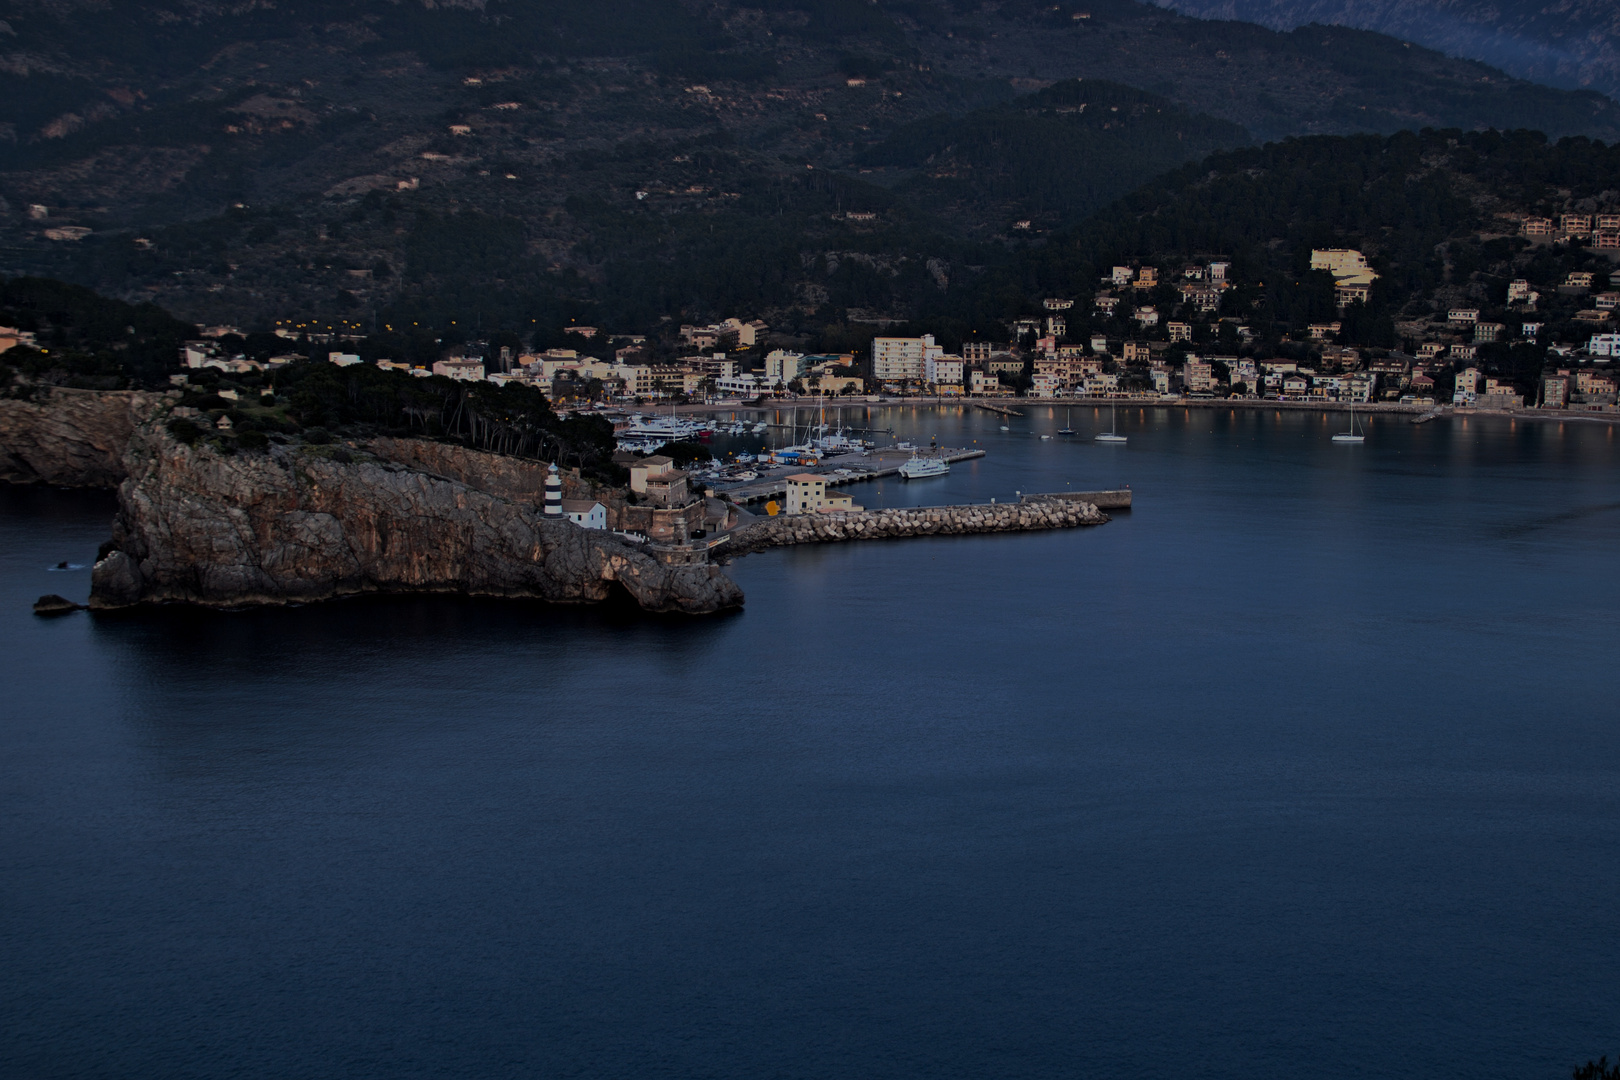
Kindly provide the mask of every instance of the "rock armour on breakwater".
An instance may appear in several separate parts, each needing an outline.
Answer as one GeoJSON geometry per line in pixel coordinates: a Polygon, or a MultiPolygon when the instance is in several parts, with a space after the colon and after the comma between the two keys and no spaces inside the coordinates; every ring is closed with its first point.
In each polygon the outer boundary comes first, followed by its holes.
{"type": "Polygon", "coordinates": [[[731,555],[741,555],[781,546],[841,541],[1044,530],[1104,524],[1110,519],[1091,504],[1057,499],[1036,499],[1018,503],[899,508],[830,514],[786,515],[761,519],[737,530],[724,550],[731,555]]]}

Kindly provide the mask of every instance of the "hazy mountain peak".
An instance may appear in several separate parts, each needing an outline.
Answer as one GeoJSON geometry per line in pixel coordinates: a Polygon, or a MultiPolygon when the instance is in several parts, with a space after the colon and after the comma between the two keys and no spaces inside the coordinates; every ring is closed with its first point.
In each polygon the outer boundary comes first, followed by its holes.
{"type": "Polygon", "coordinates": [[[1588,87],[1620,97],[1620,6],[1609,0],[1499,0],[1483,4],[1465,0],[1158,0],[1166,7],[1205,19],[1242,20],[1285,31],[1314,22],[1373,30],[1441,50],[1447,54],[1484,61],[1518,77],[1562,87],[1588,87]]]}

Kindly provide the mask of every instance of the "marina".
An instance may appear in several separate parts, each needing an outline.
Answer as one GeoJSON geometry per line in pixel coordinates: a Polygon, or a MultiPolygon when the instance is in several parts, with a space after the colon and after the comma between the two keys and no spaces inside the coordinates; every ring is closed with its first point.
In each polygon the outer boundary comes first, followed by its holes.
{"type": "MultiPolygon", "coordinates": [[[[755,503],[786,496],[788,475],[807,472],[826,477],[829,483],[845,485],[901,475],[901,469],[916,456],[915,448],[902,445],[857,455],[843,455],[831,457],[814,467],[783,466],[772,470],[768,475],[734,484],[716,483],[711,485],[716,495],[723,495],[739,504],[755,503]]],[[[938,458],[948,465],[985,456],[985,450],[966,448],[942,448],[937,453],[938,458]]]]}

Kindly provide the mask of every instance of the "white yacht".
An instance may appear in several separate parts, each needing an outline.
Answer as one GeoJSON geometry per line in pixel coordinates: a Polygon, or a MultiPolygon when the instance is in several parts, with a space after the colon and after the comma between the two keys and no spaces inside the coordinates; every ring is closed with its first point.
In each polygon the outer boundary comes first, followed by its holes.
{"type": "Polygon", "coordinates": [[[684,420],[674,417],[647,417],[636,415],[631,417],[628,426],[617,434],[625,438],[661,438],[667,441],[681,441],[693,439],[700,433],[709,430],[707,425],[694,421],[684,420]]]}
{"type": "Polygon", "coordinates": [[[942,456],[925,456],[916,454],[898,468],[899,475],[906,479],[914,479],[945,475],[950,471],[949,465],[942,456]]]}

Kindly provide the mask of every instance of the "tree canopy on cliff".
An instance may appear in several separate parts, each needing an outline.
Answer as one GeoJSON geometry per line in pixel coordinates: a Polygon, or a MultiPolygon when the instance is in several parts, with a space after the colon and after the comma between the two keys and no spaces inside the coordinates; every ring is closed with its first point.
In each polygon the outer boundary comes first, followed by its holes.
{"type": "Polygon", "coordinates": [[[611,424],[600,417],[559,417],[541,391],[524,386],[461,382],[440,376],[420,378],[362,363],[340,368],[323,362],[297,362],[273,373],[275,392],[288,398],[291,415],[303,426],[448,439],[485,451],[554,461],[605,477],[612,473],[613,434],[611,424]]]}
{"type": "Polygon", "coordinates": [[[178,352],[183,342],[197,335],[197,327],[177,319],[153,303],[131,304],[101,296],[87,288],[37,276],[0,279],[0,325],[35,334],[38,348],[5,354],[1,361],[24,370],[33,381],[97,389],[112,389],[163,384],[169,373],[178,370],[178,352]]]}

